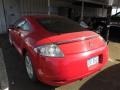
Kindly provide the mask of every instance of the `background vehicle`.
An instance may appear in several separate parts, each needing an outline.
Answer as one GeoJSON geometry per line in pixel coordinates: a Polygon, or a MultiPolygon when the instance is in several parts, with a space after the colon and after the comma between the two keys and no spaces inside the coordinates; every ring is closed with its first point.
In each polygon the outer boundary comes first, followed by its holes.
{"type": "Polygon", "coordinates": [[[109,29],[111,29],[107,27],[108,23],[107,25],[108,21],[109,20],[105,17],[91,17],[93,18],[87,17],[83,17],[85,18],[81,21],[79,21],[80,16],[77,17],[73,20],[79,23],[81,27],[86,28],[97,33],[102,36],[107,43],[109,43],[109,29]]]}
{"type": "Polygon", "coordinates": [[[94,17],[91,19],[92,23],[93,30],[94,29],[95,29],[101,32],[99,33],[102,33],[102,36],[104,37],[107,35],[104,35],[108,33],[106,32],[111,32],[107,34],[114,34],[115,32],[116,35],[119,34],[120,30],[119,32],[120,28],[120,12],[118,12],[118,13],[109,17],[94,17]],[[109,28],[106,27],[109,25],[109,28]]]}
{"type": "Polygon", "coordinates": [[[105,65],[108,59],[108,48],[102,37],[98,35],[98,34],[87,29],[82,28],[79,24],[68,19],[62,17],[56,16],[26,16],[17,21],[14,26],[11,27],[13,28],[9,28],[9,40],[11,44],[15,46],[15,47],[22,56],[24,56],[26,70],[30,79],[34,81],[39,80],[47,84],[57,86],[69,83],[70,82],[81,79],[98,71],[105,65]]]}

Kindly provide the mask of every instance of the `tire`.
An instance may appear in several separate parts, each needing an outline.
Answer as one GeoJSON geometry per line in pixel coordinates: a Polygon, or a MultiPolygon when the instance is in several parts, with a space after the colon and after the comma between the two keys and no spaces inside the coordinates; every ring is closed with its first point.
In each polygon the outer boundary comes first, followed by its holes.
{"type": "Polygon", "coordinates": [[[25,60],[24,59],[26,71],[29,78],[31,80],[34,82],[38,81],[36,76],[35,71],[33,67],[33,65],[29,56],[28,55],[27,53],[24,58],[25,60]]]}

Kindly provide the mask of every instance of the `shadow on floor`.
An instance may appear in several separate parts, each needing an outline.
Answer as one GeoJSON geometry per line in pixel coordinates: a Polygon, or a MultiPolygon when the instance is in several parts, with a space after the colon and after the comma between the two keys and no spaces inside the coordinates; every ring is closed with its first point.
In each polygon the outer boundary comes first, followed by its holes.
{"type": "Polygon", "coordinates": [[[104,70],[98,74],[94,76],[94,77],[89,80],[81,87],[80,88],[79,90],[120,90],[120,64],[115,64],[117,65],[114,65],[104,70]]]}
{"type": "MultiPolygon", "coordinates": [[[[0,40],[2,43],[2,48],[5,61],[7,71],[8,75],[9,85],[10,90],[55,90],[55,87],[48,86],[40,83],[32,83],[28,78],[25,72],[25,71],[24,67],[23,62],[20,57],[16,50],[13,47],[11,48],[10,44],[9,44],[7,35],[3,35],[5,36],[0,36],[0,40]]],[[[115,64],[117,65],[114,65],[104,70],[90,79],[84,84],[80,87],[79,86],[79,90],[120,90],[120,64],[115,64]]],[[[72,90],[71,88],[70,90],[72,90]]]]}
{"type": "Polygon", "coordinates": [[[7,71],[8,76],[9,86],[10,90],[55,90],[55,88],[51,86],[49,86],[39,83],[33,83],[32,80],[31,82],[27,76],[26,72],[25,71],[23,62],[18,53],[14,48],[10,46],[7,35],[2,35],[0,36],[0,40],[2,43],[2,49],[4,58],[7,71]]]}
{"type": "Polygon", "coordinates": [[[120,59],[115,59],[115,60],[120,62],[120,59]]]}

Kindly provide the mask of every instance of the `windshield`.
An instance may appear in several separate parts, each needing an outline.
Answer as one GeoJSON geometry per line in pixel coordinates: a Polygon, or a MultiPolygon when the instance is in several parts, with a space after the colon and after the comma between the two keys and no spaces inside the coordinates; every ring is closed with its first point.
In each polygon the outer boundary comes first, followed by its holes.
{"type": "Polygon", "coordinates": [[[66,18],[62,18],[52,17],[46,17],[48,18],[37,19],[37,21],[41,26],[41,24],[49,31],[55,33],[64,33],[77,32],[82,30],[82,28],[78,23],[73,21],[66,18]]]}

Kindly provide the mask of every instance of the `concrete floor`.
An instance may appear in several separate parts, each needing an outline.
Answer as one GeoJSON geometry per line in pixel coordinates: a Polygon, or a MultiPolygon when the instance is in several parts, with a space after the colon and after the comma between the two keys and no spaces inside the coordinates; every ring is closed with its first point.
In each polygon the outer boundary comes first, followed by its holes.
{"type": "Polygon", "coordinates": [[[0,49],[0,90],[5,90],[3,89],[7,90],[9,86],[8,85],[8,80],[5,66],[4,61],[4,60],[1,48],[0,49]]]}
{"type": "Polygon", "coordinates": [[[114,40],[109,43],[110,57],[109,61],[105,68],[100,72],[91,76],[88,77],[80,81],[79,79],[78,81],[59,87],[53,87],[46,85],[45,85],[41,83],[34,83],[29,80],[26,73],[25,72],[24,66],[22,61],[18,53],[12,46],[12,49],[8,41],[8,37],[5,35],[4,35],[0,37],[0,39],[2,43],[2,49],[4,57],[4,61],[5,63],[8,76],[9,86],[10,90],[108,90],[120,90],[120,54],[120,44],[118,42],[114,42],[114,40]]]}

